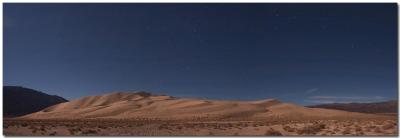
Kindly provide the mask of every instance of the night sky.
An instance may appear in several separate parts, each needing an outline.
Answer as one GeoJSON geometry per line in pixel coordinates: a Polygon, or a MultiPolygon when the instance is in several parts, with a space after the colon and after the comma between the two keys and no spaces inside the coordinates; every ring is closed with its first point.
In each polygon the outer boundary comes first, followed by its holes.
{"type": "Polygon", "coordinates": [[[193,4],[4,4],[4,37],[4,85],[14,85],[26,87],[61,96],[71,100],[80,97],[118,91],[144,91],[181,97],[192,97],[218,99],[251,100],[274,98],[282,101],[306,105],[335,102],[371,102],[397,99],[397,7],[396,3],[388,4],[193,4]]]}

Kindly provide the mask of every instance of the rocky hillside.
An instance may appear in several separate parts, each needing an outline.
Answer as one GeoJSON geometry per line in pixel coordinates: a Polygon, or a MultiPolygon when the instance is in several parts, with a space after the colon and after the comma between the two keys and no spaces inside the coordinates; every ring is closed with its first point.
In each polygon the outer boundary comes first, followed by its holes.
{"type": "Polygon", "coordinates": [[[14,86],[4,86],[3,89],[3,110],[4,108],[3,115],[5,117],[14,117],[28,114],[39,111],[50,106],[61,103],[66,102],[67,102],[67,100],[61,97],[53,95],[49,95],[32,89],[22,87],[14,86]]]}

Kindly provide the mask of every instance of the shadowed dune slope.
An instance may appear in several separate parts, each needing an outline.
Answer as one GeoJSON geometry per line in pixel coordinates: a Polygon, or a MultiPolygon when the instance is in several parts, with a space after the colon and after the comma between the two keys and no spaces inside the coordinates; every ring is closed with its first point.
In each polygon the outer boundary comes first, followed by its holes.
{"type": "Polygon", "coordinates": [[[169,96],[157,95],[153,95],[149,93],[142,92],[134,93],[124,93],[120,92],[96,96],[90,96],[68,102],[55,105],[38,112],[21,117],[27,119],[73,119],[96,118],[108,118],[123,119],[138,118],[177,119],[200,119],[205,118],[228,119],[253,119],[284,118],[320,118],[339,117],[348,118],[354,117],[358,118],[363,117],[379,117],[381,116],[360,113],[356,113],[336,110],[313,108],[309,108],[297,105],[287,103],[283,103],[277,100],[271,99],[255,101],[212,100],[182,98],[177,98],[169,96]]]}

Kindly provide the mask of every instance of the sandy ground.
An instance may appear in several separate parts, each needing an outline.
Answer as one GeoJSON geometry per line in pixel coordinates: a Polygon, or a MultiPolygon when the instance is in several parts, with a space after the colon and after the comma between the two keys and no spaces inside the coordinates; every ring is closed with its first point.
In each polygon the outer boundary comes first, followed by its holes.
{"type": "Polygon", "coordinates": [[[371,119],[349,120],[321,120],[299,121],[281,121],[277,120],[273,121],[204,121],[171,121],[149,120],[145,121],[133,120],[97,119],[95,120],[13,120],[5,119],[3,125],[4,131],[4,135],[9,136],[68,136],[72,135],[77,136],[95,135],[102,136],[274,136],[278,135],[293,136],[297,136],[301,135],[306,136],[342,136],[346,135],[359,136],[394,136],[398,135],[397,128],[397,120],[393,119],[371,119]]]}

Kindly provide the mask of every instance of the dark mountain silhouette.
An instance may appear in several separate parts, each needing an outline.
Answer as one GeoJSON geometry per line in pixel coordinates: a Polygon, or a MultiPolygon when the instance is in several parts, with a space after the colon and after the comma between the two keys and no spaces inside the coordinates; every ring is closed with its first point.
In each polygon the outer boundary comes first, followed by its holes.
{"type": "Polygon", "coordinates": [[[307,107],[316,108],[320,108],[333,109],[349,111],[353,112],[372,113],[397,113],[398,105],[398,101],[396,100],[390,100],[390,101],[371,103],[341,103],[325,104],[309,106],[307,107]]]}
{"type": "Polygon", "coordinates": [[[39,111],[45,108],[59,103],[66,102],[67,102],[67,100],[61,97],[53,95],[49,95],[32,89],[16,86],[4,86],[3,89],[3,110],[4,108],[3,115],[5,117],[14,117],[28,114],[39,111]]]}

